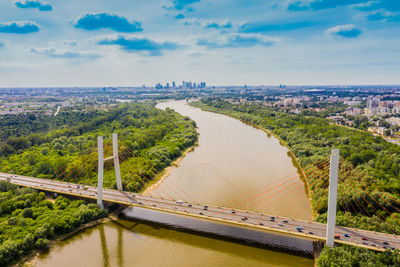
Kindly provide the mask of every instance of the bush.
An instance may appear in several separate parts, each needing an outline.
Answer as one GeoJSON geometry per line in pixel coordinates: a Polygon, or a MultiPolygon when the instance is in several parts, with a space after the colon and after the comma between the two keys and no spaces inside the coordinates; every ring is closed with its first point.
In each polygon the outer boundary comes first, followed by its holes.
{"type": "Polygon", "coordinates": [[[22,213],[22,216],[25,218],[32,218],[33,216],[33,212],[31,208],[25,208],[22,213]]]}
{"type": "Polygon", "coordinates": [[[42,249],[48,249],[50,244],[49,240],[45,238],[39,238],[35,243],[35,248],[42,249]]]}

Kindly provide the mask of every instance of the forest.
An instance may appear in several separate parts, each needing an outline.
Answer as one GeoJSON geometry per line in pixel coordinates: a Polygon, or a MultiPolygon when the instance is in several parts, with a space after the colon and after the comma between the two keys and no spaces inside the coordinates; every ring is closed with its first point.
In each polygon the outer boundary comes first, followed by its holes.
{"type": "MultiPolygon", "coordinates": [[[[97,136],[105,136],[104,151],[106,157],[111,156],[112,146],[110,138],[112,133],[117,133],[119,138],[119,156],[124,189],[135,192],[140,192],[167,166],[186,149],[196,144],[198,136],[195,122],[170,109],[162,110],[155,108],[155,102],[144,102],[140,103],[128,103],[96,111],[77,111],[67,110],[56,116],[47,116],[36,114],[5,115],[0,122],[0,172],[18,174],[84,184],[94,185],[97,180],[97,136]]],[[[28,188],[22,188],[0,181],[0,265],[4,266],[35,249],[43,250],[49,247],[51,240],[62,234],[70,232],[83,224],[107,216],[106,212],[97,208],[95,204],[87,204],[83,200],[71,201],[60,195],[54,202],[46,199],[44,194],[28,188]]],[[[106,163],[105,168],[104,186],[112,188],[116,187],[112,161],[106,163]]]]}
{"type": "MultiPolygon", "coordinates": [[[[105,157],[111,156],[112,146],[110,139],[112,133],[118,133],[122,177],[124,189],[140,193],[155,176],[175,159],[180,156],[185,149],[194,145],[197,141],[196,124],[192,120],[177,113],[170,109],[162,110],[156,108],[154,102],[143,102],[141,103],[127,103],[99,111],[72,111],[60,112],[59,116],[51,116],[43,117],[30,114],[12,115],[4,117],[0,124],[0,172],[12,173],[41,178],[55,179],[70,182],[95,185],[97,177],[97,136],[105,136],[105,157]]],[[[104,183],[105,187],[115,187],[115,181],[112,162],[107,162],[104,183]]]]}
{"type": "Polygon", "coordinates": [[[314,168],[313,175],[303,177],[309,186],[308,190],[311,198],[315,220],[319,222],[327,222],[328,188],[329,167],[320,165],[317,163],[328,159],[332,148],[339,148],[341,161],[339,175],[337,225],[400,235],[400,146],[387,142],[383,138],[375,136],[368,132],[347,128],[333,124],[327,119],[307,113],[294,114],[289,111],[275,107],[269,107],[258,104],[232,104],[221,99],[207,98],[191,104],[205,110],[222,113],[268,130],[282,140],[293,152],[302,168],[314,168]]]}
{"type": "Polygon", "coordinates": [[[50,240],[55,239],[58,235],[67,233],[77,228],[81,225],[104,217],[108,214],[103,210],[99,210],[95,204],[88,204],[82,200],[71,201],[60,195],[54,202],[46,199],[45,194],[32,189],[19,187],[0,181],[0,265],[4,266],[16,260],[22,256],[26,255],[34,249],[43,250],[48,248],[50,244],[50,240]]]}
{"type": "Polygon", "coordinates": [[[358,248],[344,245],[339,247],[331,248],[324,248],[324,249],[317,260],[317,266],[322,267],[338,266],[345,267],[377,266],[400,266],[400,253],[395,251],[389,250],[382,253],[372,252],[368,250],[363,248],[358,248]]]}

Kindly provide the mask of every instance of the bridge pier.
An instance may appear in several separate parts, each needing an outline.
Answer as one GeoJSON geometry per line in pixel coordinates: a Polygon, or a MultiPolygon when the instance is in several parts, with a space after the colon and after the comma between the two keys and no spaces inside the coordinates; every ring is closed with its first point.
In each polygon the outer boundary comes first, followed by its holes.
{"type": "Polygon", "coordinates": [[[330,171],[329,188],[328,211],[327,223],[326,240],[326,245],[329,247],[334,247],[334,237],[336,220],[337,200],[338,175],[339,161],[339,149],[332,149],[332,152],[330,160],[330,171]]]}
{"type": "Polygon", "coordinates": [[[113,159],[114,161],[114,167],[116,179],[117,188],[120,192],[121,191],[123,190],[121,177],[119,160],[118,145],[118,137],[116,133],[112,133],[113,152],[113,156],[106,158],[104,158],[103,142],[103,138],[102,136],[98,136],[98,174],[97,197],[97,204],[99,208],[103,209],[104,207],[102,201],[103,178],[104,172],[104,163],[105,161],[113,159]]]}

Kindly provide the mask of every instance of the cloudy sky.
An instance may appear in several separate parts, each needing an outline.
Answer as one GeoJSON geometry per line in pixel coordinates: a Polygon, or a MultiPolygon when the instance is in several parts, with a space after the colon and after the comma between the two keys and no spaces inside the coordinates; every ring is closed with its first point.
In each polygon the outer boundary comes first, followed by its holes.
{"type": "Polygon", "coordinates": [[[131,86],[187,80],[202,81],[215,85],[274,85],[282,83],[290,85],[315,84],[400,84],[400,0],[167,0],[0,0],[0,87],[39,86],[131,86]]]}

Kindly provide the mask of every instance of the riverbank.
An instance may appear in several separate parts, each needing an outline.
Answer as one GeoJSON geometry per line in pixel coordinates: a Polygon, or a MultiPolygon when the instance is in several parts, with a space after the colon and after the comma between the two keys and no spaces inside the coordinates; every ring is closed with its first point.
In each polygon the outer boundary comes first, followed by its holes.
{"type": "Polygon", "coordinates": [[[153,191],[157,189],[170,174],[171,174],[172,170],[178,167],[180,163],[187,154],[193,151],[198,145],[198,139],[195,144],[192,146],[187,148],[182,154],[182,155],[172,162],[170,166],[166,167],[163,171],[156,175],[155,177],[150,184],[148,184],[146,188],[142,193],[145,196],[150,196],[153,191]]]}

